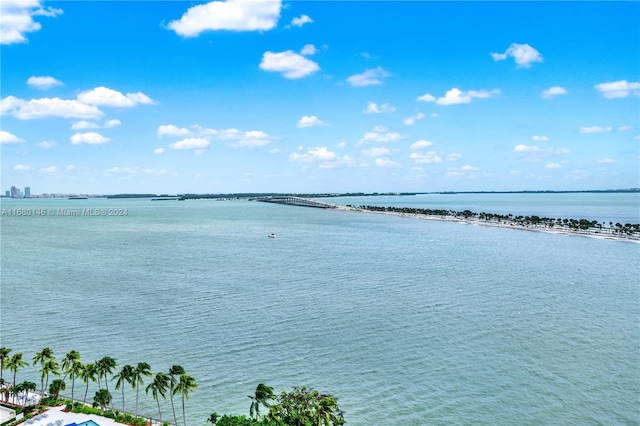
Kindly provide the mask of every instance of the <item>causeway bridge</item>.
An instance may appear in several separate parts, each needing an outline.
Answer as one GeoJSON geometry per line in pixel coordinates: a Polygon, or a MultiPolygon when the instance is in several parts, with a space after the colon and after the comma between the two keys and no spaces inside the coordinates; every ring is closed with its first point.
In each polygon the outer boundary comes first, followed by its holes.
{"type": "Polygon", "coordinates": [[[251,201],[255,201],[289,205],[309,207],[327,209],[334,209],[338,207],[337,205],[318,201],[311,199],[293,196],[269,196],[265,197],[258,197],[248,199],[251,201]]]}

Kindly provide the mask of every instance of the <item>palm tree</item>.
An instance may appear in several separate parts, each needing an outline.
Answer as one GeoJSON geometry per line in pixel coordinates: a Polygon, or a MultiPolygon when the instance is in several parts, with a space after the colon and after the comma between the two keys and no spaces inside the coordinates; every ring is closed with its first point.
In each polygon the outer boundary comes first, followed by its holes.
{"type": "Polygon", "coordinates": [[[134,372],[134,367],[128,364],[123,367],[120,371],[114,378],[118,378],[115,386],[116,390],[122,388],[122,411],[125,412],[125,403],[124,388],[125,388],[124,384],[127,383],[132,384],[132,380],[134,372]]]}
{"type": "MultiPolygon", "coordinates": [[[[104,376],[105,382],[105,387],[108,393],[109,390],[108,387],[108,381],[107,377],[111,375],[113,371],[117,364],[115,359],[108,356],[106,356],[96,362],[96,365],[98,373],[98,382],[100,388],[100,378],[104,376]]],[[[108,401],[111,402],[111,397],[108,401]]]]}
{"type": "Polygon", "coordinates": [[[49,387],[49,394],[53,396],[55,398],[53,399],[58,399],[61,391],[66,390],[66,383],[61,379],[54,379],[49,387]]]}
{"type": "Polygon", "coordinates": [[[69,374],[74,362],[78,362],[81,358],[80,353],[75,350],[71,350],[66,354],[64,359],[62,363],[62,369],[64,373],[63,380],[65,380],[67,375],[69,374]]]}
{"type": "Polygon", "coordinates": [[[16,383],[16,375],[19,368],[23,367],[28,365],[28,363],[22,359],[23,354],[21,353],[15,353],[8,362],[8,367],[11,372],[13,372],[13,387],[15,387],[16,383]]]}
{"type": "Polygon", "coordinates": [[[186,426],[185,407],[185,398],[189,398],[189,392],[197,389],[197,385],[194,378],[190,376],[185,373],[181,375],[179,380],[176,386],[173,390],[173,394],[181,394],[182,398],[183,419],[185,426],[186,426]]]}
{"type": "Polygon", "coordinates": [[[135,415],[138,416],[138,404],[139,388],[144,384],[143,380],[143,376],[151,377],[152,375],[149,363],[144,362],[140,362],[136,367],[133,374],[131,383],[136,390],[136,410],[135,415]]]}
{"type": "Polygon", "coordinates": [[[42,364],[41,369],[42,373],[41,378],[41,382],[44,382],[46,376],[46,381],[42,388],[43,393],[48,386],[49,380],[49,372],[55,375],[59,375],[58,369],[59,367],[57,363],[54,359],[49,359],[42,364]]]}
{"type": "Polygon", "coordinates": [[[54,365],[53,361],[56,359],[53,354],[53,350],[46,346],[42,351],[36,352],[33,358],[33,366],[40,364],[42,373],[41,379],[41,383],[42,393],[45,389],[45,376],[48,383],[48,376],[49,372],[53,370],[54,365]],[[47,368],[44,364],[48,364],[47,368]]]}
{"type": "Polygon", "coordinates": [[[77,360],[73,361],[72,365],[69,367],[68,372],[70,374],[72,382],[72,391],[71,396],[72,402],[74,399],[74,392],[75,380],[78,375],[82,375],[84,369],[84,365],[77,360]]]}
{"type": "Polygon", "coordinates": [[[321,397],[316,406],[317,426],[323,426],[342,425],[344,421],[342,414],[338,409],[337,400],[330,396],[326,395],[321,397]]]}
{"type": "Polygon", "coordinates": [[[273,388],[268,386],[261,382],[256,388],[254,396],[248,396],[252,401],[250,408],[250,417],[253,417],[253,413],[255,412],[255,418],[257,422],[259,418],[259,409],[260,405],[264,405],[267,409],[269,406],[266,401],[275,397],[275,395],[273,392],[273,388]]]}
{"type": "Polygon", "coordinates": [[[97,370],[95,363],[87,363],[84,367],[81,373],[81,378],[86,384],[86,388],[84,397],[83,404],[86,404],[86,398],[88,393],[89,381],[96,382],[97,370]]]}
{"type": "Polygon", "coordinates": [[[174,415],[174,421],[176,426],[178,425],[174,404],[173,397],[175,388],[178,382],[178,377],[185,373],[185,371],[180,365],[175,365],[170,368],[169,374],[170,372],[170,397],[173,415],[174,415]]]}
{"type": "Polygon", "coordinates": [[[108,390],[104,389],[99,389],[96,393],[94,397],[94,406],[99,404],[101,412],[104,412],[105,407],[109,405],[112,401],[112,397],[108,390]]]}
{"type": "Polygon", "coordinates": [[[11,348],[0,347],[0,380],[2,380],[3,379],[2,374],[4,370],[8,368],[9,354],[12,350],[11,348]]]}
{"type": "Polygon", "coordinates": [[[151,390],[153,398],[157,401],[158,408],[159,412],[159,418],[161,424],[162,422],[162,417],[161,413],[159,400],[159,396],[162,396],[166,401],[166,392],[170,385],[170,376],[163,372],[158,372],[155,376],[153,381],[146,387],[145,391],[147,394],[151,390]]]}
{"type": "Polygon", "coordinates": [[[19,385],[24,393],[24,401],[23,406],[26,406],[28,398],[28,393],[31,392],[35,391],[37,388],[36,384],[33,382],[25,381],[19,385]]]}

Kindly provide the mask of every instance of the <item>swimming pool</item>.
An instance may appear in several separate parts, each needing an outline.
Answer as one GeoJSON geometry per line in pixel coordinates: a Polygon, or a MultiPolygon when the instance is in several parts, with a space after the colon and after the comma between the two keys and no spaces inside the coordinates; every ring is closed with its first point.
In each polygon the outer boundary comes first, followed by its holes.
{"type": "Polygon", "coordinates": [[[79,424],[76,426],[99,426],[99,424],[98,424],[92,420],[88,420],[88,421],[79,424]]]}

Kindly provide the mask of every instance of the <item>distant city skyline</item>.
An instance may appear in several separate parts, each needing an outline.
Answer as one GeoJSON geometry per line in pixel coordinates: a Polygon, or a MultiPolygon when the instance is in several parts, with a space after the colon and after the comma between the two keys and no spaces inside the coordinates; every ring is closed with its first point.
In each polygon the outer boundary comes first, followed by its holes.
{"type": "Polygon", "coordinates": [[[299,2],[226,0],[209,2],[33,2],[2,1],[0,15],[2,36],[1,179],[5,184],[27,182],[39,193],[100,194],[131,193],[299,193],[590,190],[639,187],[640,168],[640,44],[639,2],[299,2]]]}

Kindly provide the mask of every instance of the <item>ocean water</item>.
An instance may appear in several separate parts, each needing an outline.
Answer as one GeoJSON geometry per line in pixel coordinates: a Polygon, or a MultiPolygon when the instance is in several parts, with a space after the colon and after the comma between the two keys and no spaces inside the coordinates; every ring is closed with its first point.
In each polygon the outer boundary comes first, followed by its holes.
{"type": "MultiPolygon", "coordinates": [[[[248,414],[249,396],[261,381],[273,386],[277,392],[302,384],[336,396],[349,425],[640,424],[640,244],[625,242],[349,212],[333,211],[241,201],[58,200],[2,200],[2,208],[126,210],[127,216],[2,216],[1,223],[0,345],[24,353],[27,360],[47,345],[61,358],[71,349],[79,350],[85,363],[110,355],[121,365],[146,361],[155,373],[179,363],[200,385],[186,403],[188,424],[204,426],[210,412],[248,414]]],[[[594,209],[561,215],[615,221],[638,213],[637,198],[593,202],[594,209]]],[[[458,202],[471,210],[497,212],[498,206],[515,214],[522,204],[490,200],[488,208],[472,208],[478,195],[458,202]]],[[[557,207],[557,202],[544,194],[530,202],[533,214],[557,207]]],[[[140,392],[140,412],[158,418],[155,401],[140,392]]],[[[18,379],[40,383],[40,375],[33,366],[18,371],[18,379]]],[[[395,197],[394,206],[423,201],[416,197],[395,197]]],[[[126,410],[134,411],[135,395],[128,387],[126,410]]],[[[121,407],[121,395],[110,383],[116,409],[121,407]]],[[[170,403],[162,401],[163,418],[171,420],[170,403]]],[[[75,382],[75,397],[82,397],[85,383],[75,382]]],[[[382,205],[373,197],[351,203],[382,205]]]]}

